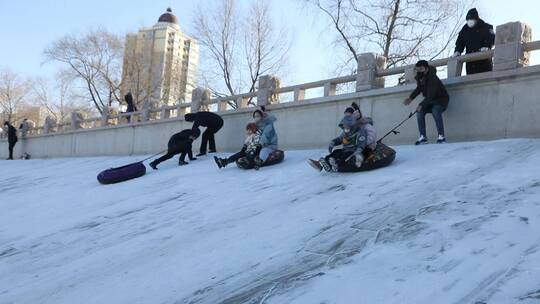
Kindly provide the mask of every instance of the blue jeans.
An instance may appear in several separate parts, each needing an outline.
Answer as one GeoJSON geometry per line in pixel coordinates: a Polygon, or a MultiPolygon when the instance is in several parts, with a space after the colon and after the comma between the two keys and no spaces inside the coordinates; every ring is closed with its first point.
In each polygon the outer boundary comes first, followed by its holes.
{"type": "Polygon", "coordinates": [[[265,162],[272,153],[277,150],[277,146],[273,145],[268,146],[264,147],[263,147],[260,152],[259,156],[262,161],[265,162]]]}
{"type": "Polygon", "coordinates": [[[442,114],[446,109],[445,107],[438,104],[432,105],[426,105],[422,107],[422,110],[417,113],[417,118],[418,126],[420,134],[426,137],[426,128],[425,117],[427,113],[432,113],[434,119],[436,124],[437,130],[439,135],[445,135],[444,129],[444,125],[443,121],[442,114]]]}

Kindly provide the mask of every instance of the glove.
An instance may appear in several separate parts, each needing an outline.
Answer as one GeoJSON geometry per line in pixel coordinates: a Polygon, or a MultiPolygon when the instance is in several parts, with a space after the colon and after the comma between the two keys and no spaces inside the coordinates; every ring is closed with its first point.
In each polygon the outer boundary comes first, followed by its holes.
{"type": "Polygon", "coordinates": [[[455,58],[461,55],[461,53],[457,52],[456,52],[450,57],[455,58]]]}
{"type": "Polygon", "coordinates": [[[333,151],[334,146],[332,145],[330,145],[328,149],[329,153],[332,153],[333,151]]]}
{"type": "Polygon", "coordinates": [[[482,47],[480,50],[482,52],[487,51],[490,49],[487,47],[482,47]]]}
{"type": "Polygon", "coordinates": [[[359,168],[362,166],[364,159],[363,154],[359,153],[361,154],[356,154],[355,157],[355,165],[358,169],[359,168]]]}

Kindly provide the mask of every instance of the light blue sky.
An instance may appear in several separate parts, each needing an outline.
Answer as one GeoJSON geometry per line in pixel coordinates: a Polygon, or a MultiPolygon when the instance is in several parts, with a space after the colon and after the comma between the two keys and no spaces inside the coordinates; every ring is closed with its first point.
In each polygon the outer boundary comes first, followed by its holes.
{"type": "MultiPolygon", "coordinates": [[[[192,32],[191,22],[198,0],[79,0],[75,1],[61,0],[0,0],[0,67],[6,67],[29,76],[39,75],[50,76],[55,68],[50,65],[43,65],[42,49],[55,39],[72,32],[81,32],[91,26],[103,26],[110,30],[120,33],[135,31],[140,27],[153,25],[161,13],[170,5],[178,17],[182,28],[188,34],[192,32]]],[[[273,12],[276,22],[285,22],[294,34],[295,42],[291,51],[289,75],[283,79],[287,83],[301,83],[326,78],[332,71],[332,52],[328,36],[324,21],[318,20],[306,12],[301,0],[272,0],[273,12]]],[[[540,19],[538,15],[540,4],[539,0],[479,0],[478,7],[481,15],[486,21],[495,25],[510,21],[523,21],[532,25],[534,37],[535,30],[540,31],[540,19]]],[[[238,0],[241,4],[248,1],[238,0]]]]}

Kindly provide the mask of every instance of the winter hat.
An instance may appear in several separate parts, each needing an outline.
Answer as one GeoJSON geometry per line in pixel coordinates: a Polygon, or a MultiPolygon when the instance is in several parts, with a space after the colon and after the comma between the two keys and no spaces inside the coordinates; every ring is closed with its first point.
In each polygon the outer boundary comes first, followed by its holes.
{"type": "Polygon", "coordinates": [[[256,113],[258,113],[262,119],[264,116],[263,112],[260,110],[255,110],[252,115],[253,119],[254,118],[256,113]]]}
{"type": "Polygon", "coordinates": [[[427,61],[425,60],[421,60],[417,62],[415,66],[418,67],[424,67],[429,68],[429,65],[427,61]]]}
{"type": "Polygon", "coordinates": [[[188,113],[187,115],[186,113],[184,117],[186,121],[191,122],[195,120],[195,114],[193,113],[188,113]]]}
{"type": "Polygon", "coordinates": [[[344,113],[346,113],[353,114],[355,110],[351,107],[349,107],[345,109],[344,113]]]}
{"type": "Polygon", "coordinates": [[[253,132],[251,133],[253,133],[257,132],[257,128],[258,129],[256,124],[254,123],[248,123],[246,126],[246,130],[249,130],[253,132]]]}
{"type": "Polygon", "coordinates": [[[347,127],[351,128],[355,126],[356,125],[356,121],[353,117],[349,116],[345,116],[341,121],[340,126],[344,127],[343,128],[347,127]]]}
{"type": "Polygon", "coordinates": [[[8,126],[9,125],[9,121],[5,121],[4,124],[4,126],[8,126]]]}
{"type": "Polygon", "coordinates": [[[476,8],[473,8],[469,10],[466,16],[466,20],[479,20],[479,14],[476,8]]]}

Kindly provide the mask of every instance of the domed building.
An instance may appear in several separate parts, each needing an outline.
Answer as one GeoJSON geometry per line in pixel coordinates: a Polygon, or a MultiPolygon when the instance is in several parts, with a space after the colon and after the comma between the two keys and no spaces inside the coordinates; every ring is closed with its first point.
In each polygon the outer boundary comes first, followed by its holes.
{"type": "Polygon", "coordinates": [[[139,107],[146,101],[159,105],[171,105],[181,102],[191,102],[191,93],[194,87],[199,59],[199,47],[197,41],[182,32],[178,20],[170,7],[160,16],[154,26],[147,28],[142,28],[135,34],[127,34],[126,37],[121,90],[124,95],[131,91],[134,100],[139,107]]]}

